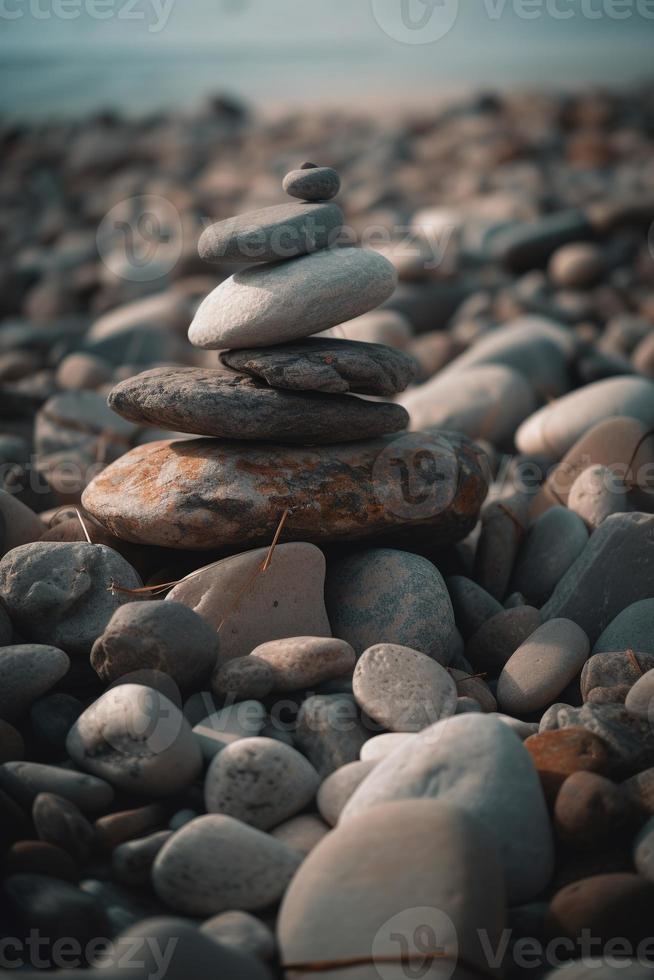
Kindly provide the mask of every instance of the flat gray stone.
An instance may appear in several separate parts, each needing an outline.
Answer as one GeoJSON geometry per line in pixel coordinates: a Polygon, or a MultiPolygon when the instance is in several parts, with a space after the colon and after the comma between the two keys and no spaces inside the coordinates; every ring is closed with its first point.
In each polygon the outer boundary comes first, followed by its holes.
{"type": "Polygon", "coordinates": [[[296,744],[323,778],[348,763],[358,760],[360,751],[372,732],[362,724],[355,699],[348,694],[313,695],[303,702],[298,713],[294,735],[296,744]]]}
{"type": "Polygon", "coordinates": [[[573,621],[562,619],[552,619],[537,628],[512,655],[500,674],[497,689],[498,707],[507,714],[520,716],[532,713],[550,704],[580,672],[589,654],[589,642],[584,632],[573,621]]]}
{"type": "Polygon", "coordinates": [[[581,553],[588,542],[588,531],[580,516],[562,506],[553,506],[540,515],[531,526],[521,544],[512,574],[511,587],[523,593],[529,603],[539,608],[549,598],[560,580],[581,553]]]}
{"type": "Polygon", "coordinates": [[[320,684],[332,679],[350,677],[356,662],[356,655],[350,644],[343,640],[334,638],[306,636],[295,636],[262,643],[252,651],[252,658],[266,663],[272,671],[272,688],[277,691],[294,691],[320,684]]]}
{"type": "Polygon", "coordinates": [[[334,394],[350,392],[372,395],[391,396],[404,390],[417,375],[418,365],[413,357],[395,348],[383,345],[336,339],[308,338],[301,342],[285,344],[269,348],[230,350],[220,353],[220,361],[228,367],[261,379],[274,388],[307,391],[316,391],[334,394]]]}
{"type": "Polygon", "coordinates": [[[542,454],[559,459],[594,425],[613,416],[630,416],[650,426],[654,426],[654,382],[648,379],[626,376],[618,376],[594,382],[561,397],[537,411],[523,422],[516,434],[517,449],[526,454],[542,454]]]}
{"type": "Polygon", "coordinates": [[[358,661],[353,676],[353,692],[361,709],[386,729],[396,732],[417,732],[440,720],[454,715],[457,707],[457,690],[455,681],[443,667],[424,653],[392,643],[380,643],[365,650],[358,661]]]}
{"type": "Polygon", "coordinates": [[[350,643],[358,654],[378,643],[398,644],[421,652],[447,666],[453,653],[454,616],[448,591],[440,572],[430,561],[416,554],[388,548],[373,548],[358,552],[329,564],[326,582],[326,604],[333,632],[350,643]]]}
{"type": "Polygon", "coordinates": [[[310,444],[347,442],[384,435],[406,428],[409,414],[397,404],[363,400],[354,396],[292,391],[273,388],[248,376],[217,370],[186,367],[161,367],[130,378],[113,388],[108,401],[114,411],[134,421],[176,431],[228,439],[310,444]]]}
{"type": "Polygon", "coordinates": [[[0,561],[0,595],[14,623],[26,639],[59,646],[70,655],[88,655],[95,639],[102,633],[115,610],[133,598],[123,592],[109,590],[113,582],[128,590],[143,586],[139,576],[123,557],[109,547],[85,542],[35,542],[16,547],[0,561]]]}
{"type": "Polygon", "coordinates": [[[292,197],[308,201],[322,201],[331,200],[339,191],[341,182],[337,171],[330,167],[305,165],[301,168],[291,171],[284,177],[282,185],[285,192],[292,197]]]}
{"type": "MultiPolygon", "coordinates": [[[[361,980],[406,978],[407,964],[398,962],[401,955],[409,953],[424,978],[452,976],[459,951],[471,965],[471,972],[459,965],[455,976],[465,977],[488,970],[488,949],[496,949],[506,921],[505,885],[492,835],[466,812],[437,800],[405,800],[384,803],[341,824],[321,841],[303,863],[285,895],[278,921],[278,939],[282,961],[287,964],[361,960],[365,965],[346,970],[328,970],[323,976],[335,980],[344,973],[361,980]],[[424,959],[424,951],[436,944],[445,959],[429,966],[424,959]]],[[[298,969],[298,978],[313,975],[298,969]]]]}
{"type": "Polygon", "coordinates": [[[109,690],[86,709],[69,732],[66,745],[70,757],[82,769],[104,779],[115,787],[135,795],[150,796],[170,795],[189,786],[201,771],[202,753],[188,723],[177,707],[165,697],[152,689],[132,684],[124,684],[109,690]]]}
{"type": "Polygon", "coordinates": [[[593,654],[623,650],[631,650],[654,655],[654,598],[638,600],[624,609],[607,625],[593,646],[593,654]]]}
{"type": "Polygon", "coordinates": [[[367,813],[370,818],[377,805],[393,800],[429,797],[457,807],[479,820],[495,838],[506,877],[509,898],[512,904],[528,900],[541,892],[550,878],[553,867],[553,846],[550,822],[539,778],[528,752],[509,728],[496,718],[480,714],[463,714],[437,723],[410,738],[376,766],[351,797],[340,818],[343,823],[367,813]]]}
{"type": "Polygon", "coordinates": [[[7,762],[0,767],[0,785],[23,805],[30,808],[38,793],[51,793],[68,800],[85,812],[105,811],[111,806],[115,794],[112,786],[103,779],[72,769],[28,761],[7,762]]]}
{"type": "Polygon", "coordinates": [[[470,578],[460,575],[455,575],[447,578],[446,583],[453,607],[456,624],[462,635],[464,640],[468,639],[491,617],[503,611],[503,607],[498,600],[470,578]]]}
{"type": "Polygon", "coordinates": [[[298,813],[312,801],[321,782],[318,773],[302,754],[289,746],[269,738],[256,737],[237,740],[215,756],[206,774],[204,792],[207,812],[227,814],[261,830],[269,830],[298,813]]]}
{"type": "Polygon", "coordinates": [[[349,320],[378,306],[393,293],[398,276],[390,262],[374,251],[348,247],[317,252],[282,263],[253,267],[237,273],[222,283],[206,297],[199,307],[189,329],[189,340],[196,346],[213,349],[267,346],[308,336],[349,320]]]}
{"type": "Polygon", "coordinates": [[[281,897],[302,859],[296,851],[267,834],[227,815],[209,814],[192,820],[173,835],[158,854],[153,867],[152,880],[155,892],[170,908],[191,916],[206,917],[230,910],[252,911],[269,906],[281,897]]]}
{"type": "Polygon", "coordinates": [[[37,644],[19,644],[0,648],[0,718],[9,721],[18,720],[34,702],[65,676],[70,667],[70,661],[65,652],[53,646],[37,644]]]}
{"type": "Polygon", "coordinates": [[[39,793],[35,799],[32,809],[32,818],[37,835],[40,840],[63,849],[79,862],[87,861],[96,843],[96,837],[94,827],[83,815],[77,806],[69,800],[51,793],[39,793]]]}
{"type": "Polygon", "coordinates": [[[116,610],[103,633],[94,643],[91,653],[91,664],[103,681],[110,683],[135,670],[148,669],[160,671],[172,678],[182,690],[197,690],[208,679],[216,664],[219,648],[218,635],[209,623],[183,603],[152,600],[127,603],[116,610]]]}
{"type": "Polygon", "coordinates": [[[284,203],[240,215],[212,224],[203,231],[198,243],[198,253],[204,261],[222,263],[272,263],[324,249],[336,243],[338,234],[343,224],[343,213],[337,205],[326,203],[284,203]]]}
{"type": "Polygon", "coordinates": [[[571,619],[581,627],[593,645],[602,632],[623,609],[641,599],[654,597],[654,515],[636,512],[628,514],[620,514],[609,516],[591,536],[587,545],[563,577],[541,610],[543,620],[558,618],[571,619]]]}

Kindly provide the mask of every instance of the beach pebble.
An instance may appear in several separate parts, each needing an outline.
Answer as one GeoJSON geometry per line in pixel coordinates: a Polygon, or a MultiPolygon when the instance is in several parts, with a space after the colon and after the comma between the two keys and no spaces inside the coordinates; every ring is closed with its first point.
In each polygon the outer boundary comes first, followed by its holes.
{"type": "Polygon", "coordinates": [[[485,622],[467,643],[465,650],[468,659],[477,671],[488,672],[493,675],[499,675],[507,662],[524,641],[541,625],[541,616],[538,610],[531,606],[526,605],[510,608],[498,613],[485,622]]]}
{"type": "Polygon", "coordinates": [[[508,268],[517,272],[525,271],[544,265],[556,250],[570,243],[575,243],[592,237],[592,227],[583,209],[571,208],[552,213],[540,215],[535,220],[524,223],[511,223],[492,239],[493,255],[508,268]]]}
{"type": "Polygon", "coordinates": [[[303,857],[310,853],[329,831],[329,827],[317,814],[307,813],[292,818],[279,825],[270,831],[272,837],[284,843],[293,849],[303,857]]]}
{"type": "Polygon", "coordinates": [[[262,830],[269,830],[298,813],[314,799],[320,782],[318,774],[305,757],[294,749],[274,739],[255,737],[238,740],[227,746],[215,756],[206,774],[204,793],[207,812],[226,814],[262,830]]]}
{"type": "Polygon", "coordinates": [[[356,662],[356,655],[349,643],[341,639],[306,636],[294,636],[262,643],[253,650],[251,656],[267,664],[272,672],[272,685],[275,691],[293,691],[311,687],[333,679],[351,676],[356,662]]]}
{"type": "Polygon", "coordinates": [[[627,488],[611,468],[597,464],[583,471],[576,479],[570,489],[567,505],[570,510],[580,516],[591,533],[611,514],[627,512],[631,509],[627,497],[627,488]]]}
{"type": "Polygon", "coordinates": [[[617,935],[623,943],[637,944],[651,936],[651,909],[654,902],[654,883],[636,874],[630,873],[613,873],[592,876],[570,884],[558,891],[551,900],[549,912],[549,926],[552,935],[563,936],[579,943],[583,932],[598,941],[609,944],[617,935]]]}
{"type": "Polygon", "coordinates": [[[526,419],[518,429],[515,438],[517,449],[526,454],[546,454],[559,459],[594,425],[613,416],[630,416],[651,427],[654,423],[654,384],[650,379],[622,376],[594,382],[555,400],[526,419]]]}
{"type": "Polygon", "coordinates": [[[0,488],[0,519],[4,532],[0,539],[0,556],[21,545],[38,541],[46,529],[44,524],[36,514],[13,494],[0,488]]]}
{"type": "Polygon", "coordinates": [[[157,829],[163,828],[167,819],[165,805],[158,803],[148,805],[128,810],[117,811],[99,818],[95,823],[96,834],[99,845],[107,851],[111,851],[124,842],[142,837],[157,829]]]}
{"type": "Polygon", "coordinates": [[[56,878],[73,883],[77,882],[79,874],[77,864],[70,854],[58,847],[39,840],[22,840],[12,845],[6,855],[6,871],[8,875],[21,874],[36,874],[56,878]]]}
{"type": "Polygon", "coordinates": [[[112,367],[107,361],[95,355],[84,352],[76,352],[67,355],[59,363],[55,376],[56,383],[60,389],[75,391],[96,389],[112,380],[112,367]]]}
{"type": "Polygon", "coordinates": [[[263,548],[232,556],[217,564],[212,564],[183,580],[170,591],[165,601],[180,602],[190,607],[216,629],[223,624],[220,634],[220,659],[223,663],[240,656],[248,655],[263,642],[295,636],[332,636],[323,597],[325,568],[325,560],[321,551],[311,543],[283,543],[276,547],[266,572],[259,572],[270,550],[263,548]]]}
{"type": "Polygon", "coordinates": [[[29,761],[23,762],[9,762],[0,767],[0,783],[9,793],[26,806],[31,806],[37,795],[42,793],[55,794],[66,799],[85,812],[97,812],[107,808],[113,803],[114,791],[111,785],[104,780],[73,769],[29,761]]]}
{"type": "Polygon", "coordinates": [[[652,817],[641,829],[634,841],[634,864],[638,873],[650,881],[654,883],[654,817],[652,817]]]}
{"type": "Polygon", "coordinates": [[[139,888],[149,885],[151,877],[151,869],[157,855],[166,842],[173,836],[173,830],[161,830],[144,837],[134,839],[120,844],[112,851],[111,858],[112,876],[119,882],[127,886],[139,888]]]}
{"type": "Polygon", "coordinates": [[[513,435],[520,424],[537,409],[537,401],[529,383],[523,375],[503,364],[482,364],[469,367],[462,371],[451,374],[437,374],[431,379],[400,396],[398,401],[409,413],[411,430],[442,428],[461,431],[474,440],[485,439],[494,445],[503,447],[511,444],[513,435]]]}
{"type": "Polygon", "coordinates": [[[563,506],[553,506],[540,515],[529,528],[520,545],[513,570],[511,581],[513,587],[523,593],[528,603],[540,607],[550,596],[559,581],[582,552],[588,541],[588,531],[580,516],[563,506]]]}
{"type": "Polygon", "coordinates": [[[599,736],[582,727],[571,726],[553,731],[542,731],[527,738],[523,743],[530,755],[540,778],[546,798],[550,801],[554,801],[562,785],[569,775],[582,770],[605,775],[611,768],[608,747],[599,736]]]}
{"type": "Polygon", "coordinates": [[[375,762],[387,756],[399,746],[411,738],[414,733],[406,733],[386,732],[378,735],[375,735],[367,740],[361,748],[359,756],[360,761],[371,762],[375,762]]]}
{"type": "Polygon", "coordinates": [[[392,264],[375,251],[346,247],[315,252],[288,262],[252,267],[237,273],[222,283],[201,302],[189,329],[189,339],[193,345],[209,349],[246,348],[276,344],[309,336],[358,316],[376,307],[391,295],[397,283],[397,274],[392,264]]]}
{"type": "Polygon", "coordinates": [[[336,243],[338,234],[343,222],[343,213],[337,205],[320,203],[285,203],[256,211],[238,215],[210,225],[203,231],[198,243],[198,253],[204,261],[222,263],[267,263],[285,260],[326,248],[336,243]]]}
{"type": "Polygon", "coordinates": [[[107,402],[114,411],[132,421],[171,430],[228,439],[307,444],[330,444],[377,437],[406,428],[409,414],[399,405],[360,399],[348,394],[326,394],[318,391],[306,392],[272,388],[265,381],[223,370],[188,367],[159,367],[125,380],[111,391],[107,402]]]}
{"type": "Polygon", "coordinates": [[[264,706],[258,701],[251,699],[230,704],[204,718],[193,727],[193,732],[205,759],[211,759],[228,745],[240,739],[254,737],[259,735],[265,723],[266,713],[264,706]]]}
{"type": "Polygon", "coordinates": [[[471,579],[461,575],[452,575],[445,580],[452,603],[456,624],[464,639],[468,640],[488,619],[502,611],[503,607],[492,595],[471,579]]]}
{"type": "Polygon", "coordinates": [[[23,759],[25,752],[25,743],[22,734],[8,722],[0,718],[0,764],[16,761],[23,759]]]}
{"type": "Polygon", "coordinates": [[[654,567],[654,515],[635,513],[610,515],[591,536],[587,545],[559,582],[551,596],[540,611],[544,621],[554,618],[571,619],[581,627],[593,645],[602,632],[622,610],[641,599],[650,597],[651,589],[647,584],[654,567]]]}
{"type": "MultiPolygon", "coordinates": [[[[314,391],[335,394],[350,392],[373,395],[391,396],[404,390],[416,376],[418,368],[414,358],[389,346],[336,339],[308,338],[301,342],[285,344],[267,348],[225,351],[220,354],[221,363],[236,371],[261,379],[274,388],[303,391],[314,391]]],[[[325,402],[319,402],[324,409],[325,402]]]]}
{"type": "MultiPolygon", "coordinates": [[[[489,483],[486,456],[459,433],[411,433],[325,447],[309,447],[200,439],[166,440],[148,443],[129,452],[98,474],[83,493],[82,504],[107,530],[130,542],[202,550],[217,548],[226,551],[270,545],[286,508],[290,512],[284,527],[284,541],[331,542],[376,537],[393,532],[396,540],[403,534],[411,539],[429,534],[430,546],[443,547],[465,536],[472,528],[489,483]],[[407,499],[403,473],[411,481],[412,492],[420,498],[417,506],[407,499]]],[[[311,635],[315,630],[301,629],[295,632],[311,635]]]]}
{"type": "Polygon", "coordinates": [[[584,666],[581,676],[581,693],[584,701],[607,703],[612,701],[623,702],[628,692],[641,676],[654,668],[654,654],[635,653],[630,649],[608,652],[591,656],[584,666]]]}
{"type": "Polygon", "coordinates": [[[248,913],[243,911],[227,911],[204,920],[199,930],[222,947],[226,947],[249,955],[265,961],[271,960],[275,954],[276,942],[273,934],[263,921],[248,913]]]}
{"type": "Polygon", "coordinates": [[[258,701],[270,693],[275,685],[275,673],[272,667],[259,657],[251,655],[236,658],[223,664],[219,662],[211,678],[211,688],[216,697],[227,699],[232,703],[236,703],[252,699],[258,701]]]}
{"type": "Polygon", "coordinates": [[[599,773],[583,770],[577,770],[568,776],[559,788],[554,807],[554,826],[559,839],[569,846],[582,849],[593,849],[605,845],[626,827],[630,815],[629,806],[619,785],[599,773]]]}
{"type": "Polygon", "coordinates": [[[109,589],[113,582],[125,589],[141,588],[142,583],[134,569],[116,552],[106,546],[78,542],[72,543],[34,542],[17,547],[0,561],[0,595],[14,623],[26,639],[38,643],[52,643],[72,655],[87,656],[94,641],[103,631],[116,609],[130,600],[130,595],[109,589]]]}
{"type": "Polygon", "coordinates": [[[654,732],[648,722],[632,716],[622,704],[608,704],[586,703],[580,709],[564,704],[552,705],[540,720],[540,732],[581,726],[601,739],[608,751],[609,763],[607,774],[612,778],[625,778],[651,767],[654,757],[654,732]]]}
{"type": "Polygon", "coordinates": [[[297,746],[308,759],[323,779],[343,765],[358,760],[361,749],[371,733],[361,722],[355,699],[347,694],[313,695],[303,702],[298,713],[294,736],[297,746]]]}
{"type": "Polygon", "coordinates": [[[197,689],[207,680],[215,666],[218,657],[219,643],[215,629],[186,605],[179,602],[152,600],[127,603],[116,610],[102,633],[94,643],[91,652],[91,663],[100,678],[108,684],[131,672],[145,668],[162,672],[171,678],[184,691],[197,689]]]}
{"type": "Polygon", "coordinates": [[[470,672],[449,667],[449,673],[455,681],[458,697],[476,701],[482,711],[487,712],[497,712],[497,703],[493,693],[486,682],[482,677],[470,676],[470,672]]]}
{"type": "Polygon", "coordinates": [[[415,732],[455,713],[457,705],[457,690],[455,681],[441,665],[424,654],[410,648],[390,643],[381,643],[366,649],[357,662],[353,677],[353,692],[361,709],[386,729],[397,732],[415,732]]]}
{"type": "Polygon", "coordinates": [[[445,582],[437,568],[427,559],[412,553],[386,548],[374,548],[360,551],[329,564],[326,585],[326,600],[328,613],[334,634],[349,642],[358,654],[377,643],[399,644],[421,652],[447,666],[451,659],[454,622],[452,606],[445,582]]]}
{"type": "Polygon", "coordinates": [[[593,654],[631,649],[654,656],[654,597],[635,602],[624,609],[611,621],[598,638],[593,648],[593,654]]]}
{"type": "Polygon", "coordinates": [[[654,670],[651,670],[639,679],[630,690],[625,699],[625,707],[629,713],[636,717],[648,721],[651,725],[654,721],[654,670]]]}
{"type": "Polygon", "coordinates": [[[386,801],[410,798],[430,797],[457,807],[479,820],[496,839],[511,901],[517,902],[530,899],[544,888],[552,872],[553,848],[549,821],[540,784],[529,753],[506,725],[491,716],[480,714],[463,714],[441,721],[417,734],[379,762],[350,798],[341,816],[343,823],[364,813],[371,817],[373,808],[386,801]]]}
{"type": "Polygon", "coordinates": [[[43,841],[63,849],[79,862],[85,861],[90,855],[95,843],[95,831],[93,826],[83,815],[77,806],[69,800],[51,793],[41,793],[35,798],[32,810],[32,818],[37,835],[43,841]]]}
{"type": "Polygon", "coordinates": [[[527,527],[528,499],[518,492],[488,503],[482,509],[481,529],[475,554],[474,569],[474,580],[499,601],[505,597],[509,586],[513,566],[527,527]]]}
{"type": "Polygon", "coordinates": [[[589,654],[589,642],[583,631],[573,621],[562,619],[552,619],[538,627],[516,650],[504,666],[500,675],[497,690],[498,705],[503,712],[520,716],[529,714],[549,705],[580,672],[589,654]]]}
{"type": "MultiPolygon", "coordinates": [[[[83,949],[98,938],[109,935],[107,917],[100,901],[72,884],[53,877],[39,874],[17,874],[4,879],[4,890],[8,910],[21,935],[30,935],[34,929],[50,954],[45,961],[52,966],[57,965],[51,958],[56,940],[64,942],[77,941],[83,949]]],[[[22,950],[29,964],[28,950],[22,950]]],[[[43,965],[44,957],[39,960],[43,965]]]]}
{"type": "Polygon", "coordinates": [[[585,289],[594,285],[603,275],[605,268],[604,258],[598,246],[590,242],[568,243],[557,249],[550,258],[548,270],[549,277],[556,287],[585,289]]]}
{"type": "MultiPolygon", "coordinates": [[[[336,770],[321,783],[317,796],[317,806],[323,819],[331,826],[335,826],[345,805],[361,782],[365,779],[374,767],[377,760],[371,759],[369,760],[361,760],[349,763],[336,770]]],[[[369,745],[372,740],[365,744],[369,745]]]]}
{"type": "Polygon", "coordinates": [[[202,766],[202,753],[188,723],[176,706],[162,695],[152,689],[132,684],[123,684],[107,691],[82,714],[69,733],[67,747],[69,755],[80,768],[104,779],[116,788],[141,796],[159,796],[172,794],[189,786],[198,775],[202,766]]]}
{"type": "Polygon", "coordinates": [[[18,720],[39,697],[45,693],[67,674],[70,667],[70,661],[66,653],[56,647],[34,643],[7,646],[0,648],[0,718],[10,721],[18,720]]]}
{"type": "Polygon", "coordinates": [[[290,171],[283,179],[283,189],[289,196],[308,201],[326,201],[335,197],[340,188],[340,178],[337,172],[332,168],[323,166],[309,166],[305,164],[302,168],[290,171]]]}
{"type": "Polygon", "coordinates": [[[281,897],[301,861],[301,856],[291,848],[267,834],[227,815],[209,814],[195,819],[174,834],[157,855],[152,872],[152,882],[157,896],[171,908],[186,915],[206,917],[230,910],[255,911],[270,905],[281,897]]]}
{"type": "MultiPolygon", "coordinates": [[[[383,958],[398,956],[398,934],[406,939],[410,953],[418,955],[423,935],[436,936],[443,954],[452,957],[464,948],[467,962],[483,970],[486,960],[481,934],[495,947],[505,923],[504,883],[492,835],[468,814],[435,800],[404,800],[384,803],[363,814],[351,818],[322,840],[305,860],[284,897],[278,921],[278,940],[283,963],[304,963],[358,960],[373,958],[384,972],[383,958]]],[[[358,971],[361,977],[372,975],[367,966],[358,971]]],[[[388,977],[401,975],[394,968],[388,977]]]]}

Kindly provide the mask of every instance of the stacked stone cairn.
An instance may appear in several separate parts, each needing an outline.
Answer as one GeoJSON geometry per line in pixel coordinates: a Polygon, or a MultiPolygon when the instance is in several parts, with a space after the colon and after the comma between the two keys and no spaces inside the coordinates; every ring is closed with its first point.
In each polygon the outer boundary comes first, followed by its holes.
{"type": "MultiPolygon", "coordinates": [[[[188,332],[194,346],[220,352],[217,367],[159,367],[125,380],[111,391],[108,405],[127,420],[213,439],[171,440],[137,447],[108,468],[87,487],[83,502],[88,511],[119,537],[147,544],[196,549],[254,547],[269,541],[283,511],[288,509],[287,537],[314,542],[374,536],[409,525],[429,523],[442,527],[448,541],[462,536],[474,521],[487,487],[482,464],[475,448],[462,437],[426,436],[431,455],[429,472],[419,474],[442,499],[431,509],[387,505],[383,494],[394,463],[390,446],[410,420],[404,406],[383,399],[399,394],[416,376],[415,360],[399,349],[329,336],[333,328],[378,307],[392,295],[398,280],[394,266],[376,250],[339,246],[344,217],[334,198],[341,184],[336,170],[307,163],[286,175],[282,187],[295,200],[210,225],[199,239],[199,253],[205,261],[240,266],[201,302],[188,332]]],[[[417,433],[401,449],[415,455],[417,433]]]]}

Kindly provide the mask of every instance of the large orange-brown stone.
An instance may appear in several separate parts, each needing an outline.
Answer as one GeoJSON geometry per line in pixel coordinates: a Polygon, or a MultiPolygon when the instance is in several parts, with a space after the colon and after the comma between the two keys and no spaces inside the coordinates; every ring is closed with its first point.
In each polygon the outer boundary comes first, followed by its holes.
{"type": "Polygon", "coordinates": [[[604,741],[597,735],[580,726],[573,726],[563,729],[544,731],[531,736],[523,744],[530,754],[540,777],[543,790],[548,801],[553,802],[567,777],[575,772],[584,771],[605,774],[610,766],[608,749],[604,741]]]}
{"type": "Polygon", "coordinates": [[[474,524],[488,487],[487,457],[465,437],[452,433],[409,433],[404,435],[315,448],[219,441],[212,439],[167,440],[147,444],[132,450],[101,472],[84,491],[83,506],[112,533],[128,541],[188,549],[237,548],[241,550],[269,543],[285,509],[289,509],[282,540],[302,540],[316,543],[382,537],[400,546],[413,538],[427,539],[431,546],[444,546],[465,536],[474,524]]]}

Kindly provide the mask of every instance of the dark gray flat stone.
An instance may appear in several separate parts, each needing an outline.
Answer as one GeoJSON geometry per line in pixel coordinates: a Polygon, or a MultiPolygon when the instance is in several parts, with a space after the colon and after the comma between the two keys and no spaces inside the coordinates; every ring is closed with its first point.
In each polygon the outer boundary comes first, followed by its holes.
{"type": "Polygon", "coordinates": [[[313,392],[290,392],[272,388],[249,377],[211,369],[189,368],[157,368],[126,380],[113,389],[108,401],[111,408],[124,417],[177,431],[230,439],[248,439],[289,443],[328,444],[374,437],[405,429],[409,414],[396,404],[371,402],[345,395],[329,395],[313,392]]]}
{"type": "Polygon", "coordinates": [[[417,374],[418,366],[414,358],[399,350],[383,345],[344,340],[309,338],[299,343],[290,343],[269,348],[258,348],[225,351],[220,354],[220,361],[230,368],[262,379],[274,388],[332,393],[356,392],[364,394],[390,396],[404,390],[417,374]]]}
{"type": "Polygon", "coordinates": [[[211,225],[202,233],[198,245],[198,251],[201,258],[207,261],[247,263],[279,261],[323,249],[334,243],[337,234],[343,223],[343,213],[337,205],[330,203],[285,203],[230,218],[211,225]]]}

